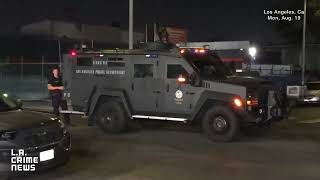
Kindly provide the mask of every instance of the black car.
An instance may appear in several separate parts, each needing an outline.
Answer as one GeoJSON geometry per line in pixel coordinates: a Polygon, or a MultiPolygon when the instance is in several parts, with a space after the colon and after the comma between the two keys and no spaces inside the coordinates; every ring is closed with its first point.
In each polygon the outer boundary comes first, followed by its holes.
{"type": "Polygon", "coordinates": [[[6,94],[0,93],[0,173],[13,172],[11,173],[20,172],[40,171],[63,164],[68,161],[71,147],[70,135],[62,121],[47,114],[24,110],[21,109],[21,102],[11,98],[6,94]]]}
{"type": "Polygon", "coordinates": [[[303,100],[303,103],[306,104],[319,104],[320,102],[320,81],[314,81],[310,82],[307,82],[306,84],[307,90],[306,88],[304,96],[303,100]]]}

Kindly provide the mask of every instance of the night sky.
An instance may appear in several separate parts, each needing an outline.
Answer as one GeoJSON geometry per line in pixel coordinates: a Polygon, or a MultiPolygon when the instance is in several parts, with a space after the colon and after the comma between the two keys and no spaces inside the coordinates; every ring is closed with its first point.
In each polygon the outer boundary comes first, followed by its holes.
{"type": "MultiPolygon", "coordinates": [[[[195,41],[218,40],[245,40],[269,42],[279,42],[283,40],[274,28],[275,23],[267,21],[265,16],[262,10],[273,10],[278,9],[283,10],[292,10],[290,7],[292,0],[260,0],[244,0],[240,1],[232,0],[224,0],[220,1],[214,0],[197,0],[193,1],[185,0],[135,0],[135,29],[139,31],[143,32],[145,23],[158,22],[162,24],[173,25],[187,28],[189,31],[189,41],[195,41]],[[287,9],[282,8],[287,6],[287,9]]],[[[49,1],[45,0],[0,0],[0,18],[1,22],[0,29],[0,33],[13,32],[17,31],[19,26],[47,17],[57,19],[71,18],[81,22],[96,24],[111,24],[112,21],[119,21],[122,27],[126,28],[128,21],[128,0],[89,0],[85,1],[77,0],[54,0],[49,1]]]]}

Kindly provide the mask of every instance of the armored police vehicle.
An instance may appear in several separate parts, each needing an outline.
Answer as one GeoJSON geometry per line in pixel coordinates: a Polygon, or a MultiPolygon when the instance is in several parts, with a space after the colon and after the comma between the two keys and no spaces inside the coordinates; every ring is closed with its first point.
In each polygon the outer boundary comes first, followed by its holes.
{"type": "Polygon", "coordinates": [[[267,124],[272,121],[282,119],[282,114],[276,93],[265,80],[248,77],[241,77],[233,76],[228,69],[213,51],[202,48],[188,48],[161,50],[107,50],[80,52],[73,51],[69,54],[64,56],[64,78],[66,90],[65,95],[71,99],[73,110],[82,112],[89,117],[89,121],[94,122],[107,132],[119,133],[126,130],[130,119],[139,118],[186,122],[191,121],[200,122],[206,135],[213,141],[231,141],[237,138],[242,125],[255,124],[267,124]]]}

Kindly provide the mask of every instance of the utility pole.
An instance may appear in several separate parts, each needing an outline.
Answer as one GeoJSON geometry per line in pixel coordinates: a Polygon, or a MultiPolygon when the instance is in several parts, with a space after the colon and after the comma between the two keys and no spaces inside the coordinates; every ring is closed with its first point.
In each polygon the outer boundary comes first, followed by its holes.
{"type": "Polygon", "coordinates": [[[59,68],[63,67],[62,66],[62,61],[61,48],[61,41],[62,40],[58,39],[58,46],[59,60],[59,68]]]}
{"type": "Polygon", "coordinates": [[[305,71],[306,55],[306,25],[307,9],[307,0],[304,0],[304,11],[303,28],[303,32],[302,49],[302,75],[301,79],[302,81],[301,83],[303,87],[305,84],[305,71]]]}
{"type": "Polygon", "coordinates": [[[129,0],[129,49],[133,49],[133,0],[129,0]]]}

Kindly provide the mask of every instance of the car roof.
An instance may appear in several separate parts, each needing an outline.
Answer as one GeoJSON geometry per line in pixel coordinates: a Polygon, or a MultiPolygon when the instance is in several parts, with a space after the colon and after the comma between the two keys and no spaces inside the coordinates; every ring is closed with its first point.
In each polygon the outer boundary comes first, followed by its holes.
{"type": "Polygon", "coordinates": [[[320,81],[310,81],[308,82],[306,83],[308,84],[320,84],[320,81]]]}

